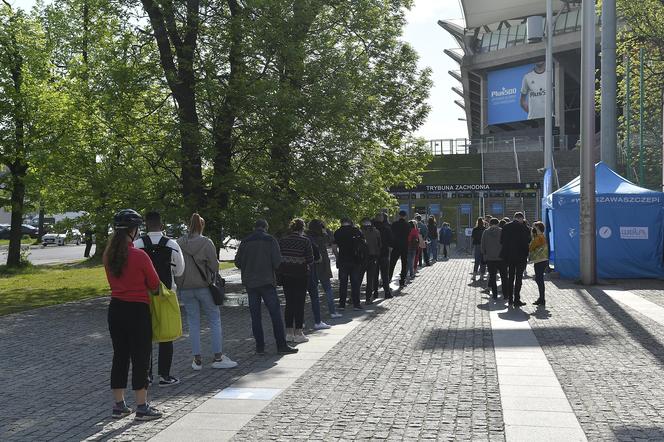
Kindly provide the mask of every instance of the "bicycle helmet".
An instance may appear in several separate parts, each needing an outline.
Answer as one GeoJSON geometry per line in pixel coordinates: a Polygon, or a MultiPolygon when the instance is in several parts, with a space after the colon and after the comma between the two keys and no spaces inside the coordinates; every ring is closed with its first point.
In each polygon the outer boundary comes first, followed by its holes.
{"type": "Polygon", "coordinates": [[[123,209],[116,213],[114,217],[114,229],[127,229],[141,226],[143,223],[143,219],[139,213],[132,209],[123,209]]]}

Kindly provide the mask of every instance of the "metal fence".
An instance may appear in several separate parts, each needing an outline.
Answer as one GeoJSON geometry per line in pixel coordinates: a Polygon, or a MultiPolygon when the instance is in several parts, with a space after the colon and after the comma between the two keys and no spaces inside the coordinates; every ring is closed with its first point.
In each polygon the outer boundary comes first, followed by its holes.
{"type": "MultiPolygon", "coordinates": [[[[505,136],[503,137],[484,137],[480,139],[436,139],[428,141],[431,152],[434,156],[469,154],[475,154],[499,152],[532,152],[543,151],[544,145],[544,136],[505,136]]],[[[575,139],[569,136],[554,136],[554,150],[566,150],[575,147],[569,144],[575,139]]]]}

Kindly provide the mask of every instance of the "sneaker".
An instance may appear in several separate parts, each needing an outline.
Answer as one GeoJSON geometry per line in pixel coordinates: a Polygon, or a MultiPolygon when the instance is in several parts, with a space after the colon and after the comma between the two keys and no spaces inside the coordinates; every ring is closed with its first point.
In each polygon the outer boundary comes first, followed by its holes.
{"type": "Polygon", "coordinates": [[[388,294],[385,294],[384,298],[387,299],[393,298],[393,295],[390,293],[386,293],[388,294]]]}
{"type": "Polygon", "coordinates": [[[150,421],[154,420],[159,419],[163,416],[161,412],[157,409],[148,404],[137,407],[135,419],[137,421],[150,421]]]}
{"type": "Polygon", "coordinates": [[[355,311],[363,311],[363,309],[361,305],[357,305],[359,306],[354,306],[353,309],[355,311]]]}
{"type": "Polygon", "coordinates": [[[330,318],[334,319],[343,317],[344,316],[340,313],[332,313],[331,315],[330,313],[330,318]]]}
{"type": "Polygon", "coordinates": [[[165,377],[161,376],[160,375],[160,380],[158,386],[161,387],[166,387],[179,384],[180,383],[179,379],[172,376],[165,377]]]}
{"type": "Polygon", "coordinates": [[[112,413],[112,418],[115,419],[120,419],[125,417],[131,414],[133,411],[131,408],[126,405],[126,403],[122,403],[122,405],[118,406],[117,404],[113,406],[112,413]]]}
{"type": "Polygon", "coordinates": [[[373,304],[373,300],[366,300],[365,303],[365,305],[371,305],[373,304]]]}
{"type": "Polygon", "coordinates": [[[293,342],[298,343],[304,343],[309,341],[309,338],[302,334],[298,335],[294,335],[293,340],[293,342]]]}
{"type": "Polygon", "coordinates": [[[286,337],[286,341],[289,342],[294,342],[294,335],[290,334],[287,334],[286,337]]]}
{"type": "Polygon", "coordinates": [[[277,351],[278,354],[294,354],[298,352],[299,350],[296,348],[287,345],[284,347],[278,348],[277,351]]]}
{"type": "Polygon", "coordinates": [[[192,362],[191,366],[193,370],[198,371],[202,370],[203,366],[202,367],[202,363],[203,362],[199,363],[194,359],[192,362]]]}
{"type": "Polygon", "coordinates": [[[319,330],[330,329],[331,327],[331,326],[321,321],[320,323],[314,324],[314,328],[315,330],[319,330]]]}
{"type": "Polygon", "coordinates": [[[512,304],[516,307],[518,307],[525,306],[526,304],[526,303],[521,301],[517,301],[512,304]]]}
{"type": "Polygon", "coordinates": [[[224,369],[233,368],[237,366],[238,364],[237,362],[233,361],[229,358],[227,356],[223,355],[219,361],[215,359],[213,363],[211,364],[212,368],[219,369],[224,369]]]}

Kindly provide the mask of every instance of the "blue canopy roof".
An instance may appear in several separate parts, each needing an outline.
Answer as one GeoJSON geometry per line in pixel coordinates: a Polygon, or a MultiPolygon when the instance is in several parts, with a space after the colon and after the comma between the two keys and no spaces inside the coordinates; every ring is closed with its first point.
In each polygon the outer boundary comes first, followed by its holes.
{"type": "MultiPolygon", "coordinates": [[[[629,181],[615,172],[604,163],[600,162],[595,165],[596,181],[596,195],[609,194],[632,194],[659,193],[648,189],[640,187],[629,181]]],[[[580,194],[580,177],[577,177],[566,185],[557,190],[554,194],[560,194],[569,195],[580,194]]]]}

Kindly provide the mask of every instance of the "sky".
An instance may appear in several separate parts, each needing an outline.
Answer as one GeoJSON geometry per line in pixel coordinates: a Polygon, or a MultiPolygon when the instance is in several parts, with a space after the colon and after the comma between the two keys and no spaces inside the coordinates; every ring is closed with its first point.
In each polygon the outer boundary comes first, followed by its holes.
{"type": "MultiPolygon", "coordinates": [[[[448,74],[448,70],[458,70],[458,64],[444,54],[442,50],[458,47],[456,41],[436,23],[441,19],[461,19],[462,15],[458,0],[415,0],[414,6],[407,14],[408,24],[404,31],[403,39],[414,47],[420,56],[419,64],[421,68],[432,67],[432,79],[434,84],[429,99],[431,110],[427,120],[415,135],[429,139],[467,138],[466,122],[457,120],[465,117],[465,113],[453,102],[459,97],[451,90],[451,86],[459,86],[459,83],[448,74]]],[[[34,0],[9,0],[14,6],[29,9],[34,4],[34,0]]]]}

